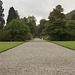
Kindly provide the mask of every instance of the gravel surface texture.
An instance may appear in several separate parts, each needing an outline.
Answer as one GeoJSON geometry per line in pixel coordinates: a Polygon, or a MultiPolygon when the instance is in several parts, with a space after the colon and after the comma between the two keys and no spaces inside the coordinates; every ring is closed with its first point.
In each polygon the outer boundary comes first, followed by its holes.
{"type": "Polygon", "coordinates": [[[35,39],[31,41],[18,46],[14,48],[9,50],[2,53],[0,53],[0,75],[75,75],[75,51],[65,48],[55,44],[44,41],[38,38],[35,39]]]}

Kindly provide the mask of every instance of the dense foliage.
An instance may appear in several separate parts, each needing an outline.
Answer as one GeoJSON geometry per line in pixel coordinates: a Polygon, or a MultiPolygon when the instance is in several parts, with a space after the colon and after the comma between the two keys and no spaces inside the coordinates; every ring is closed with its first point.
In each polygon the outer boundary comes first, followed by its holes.
{"type": "Polygon", "coordinates": [[[40,22],[41,23],[37,26],[38,36],[45,36],[45,34],[44,30],[46,26],[47,20],[43,19],[41,19],[40,22]]]}
{"type": "Polygon", "coordinates": [[[41,21],[38,27],[38,30],[39,36],[47,40],[59,41],[63,41],[64,40],[65,41],[72,40],[70,41],[75,40],[75,22],[74,17],[73,15],[72,20],[67,20],[65,15],[66,14],[62,13],[63,9],[61,5],[57,5],[55,9],[54,8],[52,12],[50,12],[48,19],[49,17],[49,20],[45,22],[44,21],[41,25],[41,21]],[[43,35],[40,35],[41,34],[43,35]]]}
{"type": "Polygon", "coordinates": [[[2,6],[3,2],[0,0],[0,29],[3,30],[4,24],[5,22],[3,17],[4,17],[3,11],[5,10],[2,8],[2,6]]]}
{"type": "Polygon", "coordinates": [[[0,28],[0,41],[22,41],[29,40],[34,37],[35,37],[36,33],[36,20],[34,16],[28,16],[28,18],[25,17],[22,19],[21,20],[18,14],[18,11],[13,8],[15,7],[11,7],[9,10],[8,17],[7,18],[7,22],[6,26],[3,27],[5,28],[2,27],[4,23],[3,21],[4,21],[3,17],[4,15],[3,14],[2,1],[0,0],[0,18],[1,16],[0,21],[1,21],[0,24],[1,22],[0,26],[1,30],[0,28]]]}
{"type": "Polygon", "coordinates": [[[54,22],[49,24],[46,29],[47,33],[47,35],[51,36],[50,37],[50,40],[65,40],[67,32],[66,29],[65,22],[59,19],[59,20],[54,21],[54,22]]]}
{"type": "Polygon", "coordinates": [[[68,40],[75,40],[75,20],[68,20],[66,24],[67,28],[67,30],[69,34],[68,40]]]}
{"type": "Polygon", "coordinates": [[[25,17],[22,19],[29,28],[30,30],[30,32],[33,36],[34,38],[37,34],[36,23],[36,18],[33,16],[28,16],[28,18],[25,17]]]}
{"type": "Polygon", "coordinates": [[[5,41],[23,41],[31,39],[31,36],[30,31],[27,25],[25,25],[25,23],[21,20],[13,19],[6,27],[4,31],[2,31],[0,35],[2,34],[2,36],[0,36],[0,40],[5,41]]]}
{"type": "Polygon", "coordinates": [[[59,41],[63,41],[64,39],[64,41],[68,40],[66,41],[70,40],[73,41],[71,40],[75,40],[75,16],[74,14],[70,14],[73,16],[71,16],[71,20],[67,19],[66,16],[63,12],[64,9],[63,9],[61,5],[57,5],[49,15],[48,20],[44,19],[42,19],[41,18],[40,23],[37,27],[36,24],[36,18],[34,16],[30,16],[26,17],[20,19],[19,14],[18,16],[18,11],[16,11],[12,6],[9,10],[8,16],[7,20],[7,23],[5,27],[4,24],[4,18],[3,20],[4,13],[3,15],[2,1],[0,0],[0,41],[22,41],[29,40],[36,37],[37,36],[41,38],[43,38],[47,40],[59,41]]]}

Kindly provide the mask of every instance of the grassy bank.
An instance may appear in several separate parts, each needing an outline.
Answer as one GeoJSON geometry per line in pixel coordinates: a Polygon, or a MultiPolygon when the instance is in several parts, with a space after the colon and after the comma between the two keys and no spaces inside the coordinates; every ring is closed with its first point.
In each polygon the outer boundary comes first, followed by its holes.
{"type": "Polygon", "coordinates": [[[25,42],[0,42],[0,53],[7,50],[15,47],[25,42]]]}
{"type": "Polygon", "coordinates": [[[64,47],[66,47],[70,49],[75,50],[75,41],[50,41],[50,42],[60,45],[64,47]]]}

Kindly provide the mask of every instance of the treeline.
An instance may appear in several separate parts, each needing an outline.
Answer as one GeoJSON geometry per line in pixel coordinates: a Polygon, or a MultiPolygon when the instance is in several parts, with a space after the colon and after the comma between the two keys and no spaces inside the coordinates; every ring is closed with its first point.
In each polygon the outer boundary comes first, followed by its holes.
{"type": "Polygon", "coordinates": [[[63,12],[64,10],[61,5],[57,5],[49,15],[48,20],[44,19],[42,19],[41,18],[40,23],[37,27],[36,24],[36,18],[34,16],[30,16],[22,18],[20,18],[20,17],[17,10],[14,9],[14,7],[11,7],[9,10],[7,20],[6,26],[4,26],[5,22],[4,17],[3,19],[4,15],[3,12],[4,10],[2,6],[3,2],[0,0],[0,41],[21,41],[30,40],[31,38],[35,38],[37,36],[41,38],[43,38],[47,40],[60,41],[64,41],[62,40],[67,41],[71,41],[75,40],[75,16],[73,13],[71,19],[71,20],[66,18],[66,16],[63,12]]]}
{"type": "Polygon", "coordinates": [[[66,18],[69,19],[75,20],[75,10],[72,10],[72,11],[66,14],[66,18]]]}
{"type": "Polygon", "coordinates": [[[63,12],[64,10],[61,5],[57,5],[56,8],[54,8],[52,12],[50,12],[48,19],[50,20],[42,19],[41,18],[40,23],[37,28],[38,30],[38,36],[41,38],[43,38],[47,40],[60,41],[64,41],[62,40],[67,41],[71,41],[75,40],[75,16],[72,16],[71,20],[66,19],[66,16],[63,12]]]}
{"type": "Polygon", "coordinates": [[[36,27],[36,18],[33,16],[29,16],[26,18],[27,17],[21,18],[20,17],[17,10],[14,9],[14,7],[11,7],[9,10],[7,20],[6,26],[4,26],[5,22],[4,17],[3,19],[4,15],[3,13],[4,9],[2,7],[3,2],[0,0],[0,41],[21,41],[30,40],[30,39],[35,37],[36,35],[36,30],[37,32],[36,27]]]}

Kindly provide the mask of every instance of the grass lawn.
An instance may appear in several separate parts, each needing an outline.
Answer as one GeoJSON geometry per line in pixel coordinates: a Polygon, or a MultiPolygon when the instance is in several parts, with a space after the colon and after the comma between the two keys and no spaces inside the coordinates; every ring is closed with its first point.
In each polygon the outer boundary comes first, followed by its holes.
{"type": "Polygon", "coordinates": [[[51,41],[51,42],[65,47],[69,48],[73,50],[75,50],[75,41],[51,41]]]}
{"type": "Polygon", "coordinates": [[[17,46],[25,42],[0,42],[0,53],[7,50],[17,46]]]}

